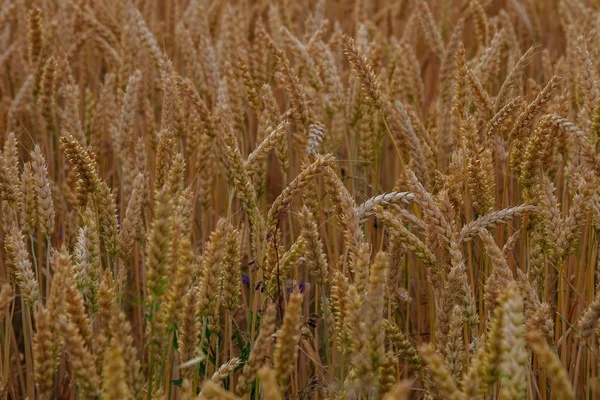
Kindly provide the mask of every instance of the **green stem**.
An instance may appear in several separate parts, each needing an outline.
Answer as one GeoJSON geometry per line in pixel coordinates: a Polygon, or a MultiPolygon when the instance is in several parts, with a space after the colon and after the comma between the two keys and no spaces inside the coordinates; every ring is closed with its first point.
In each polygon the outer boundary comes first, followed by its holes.
{"type": "MultiPolygon", "coordinates": [[[[207,321],[208,319],[206,316],[203,321],[201,335],[201,339],[199,345],[200,350],[202,354],[200,355],[203,355],[203,345],[205,338],[205,334],[207,325],[207,321]]],[[[195,373],[193,377],[193,393],[195,394],[197,390],[199,382],[199,374],[195,373]]],[[[205,360],[205,370],[207,369],[208,363],[208,357],[206,357],[205,360]]]]}
{"type": "Polygon", "coordinates": [[[27,375],[28,376],[27,383],[27,392],[29,398],[34,398],[34,392],[33,377],[34,373],[33,368],[33,357],[31,345],[33,342],[32,321],[31,316],[31,311],[28,305],[27,306],[21,296],[21,301],[22,307],[25,313],[25,317],[23,321],[23,325],[25,337],[24,341],[25,353],[25,360],[27,375]]]}
{"type": "Polygon", "coordinates": [[[41,278],[39,271],[37,259],[35,249],[35,244],[32,236],[30,233],[29,237],[32,256],[34,267],[35,275],[38,282],[38,285],[41,289],[42,285],[41,278]]]}

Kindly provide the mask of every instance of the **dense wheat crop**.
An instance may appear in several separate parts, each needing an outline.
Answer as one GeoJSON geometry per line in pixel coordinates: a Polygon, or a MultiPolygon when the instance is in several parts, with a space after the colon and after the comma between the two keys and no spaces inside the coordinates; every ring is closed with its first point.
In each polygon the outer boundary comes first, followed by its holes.
{"type": "Polygon", "coordinates": [[[0,387],[1,399],[307,399],[442,399],[459,400],[600,399],[600,154],[600,3],[585,0],[3,0],[0,9],[0,387]]]}

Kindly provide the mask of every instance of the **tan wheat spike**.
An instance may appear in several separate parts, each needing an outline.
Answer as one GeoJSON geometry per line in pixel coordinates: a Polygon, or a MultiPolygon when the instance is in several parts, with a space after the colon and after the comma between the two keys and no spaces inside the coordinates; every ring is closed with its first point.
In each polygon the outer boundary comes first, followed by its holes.
{"type": "Polygon", "coordinates": [[[458,400],[462,398],[461,393],[446,367],[440,355],[436,353],[432,344],[419,346],[419,353],[424,360],[431,375],[432,382],[435,382],[435,387],[430,394],[441,396],[443,394],[447,399],[458,400]]]}
{"type": "Polygon", "coordinates": [[[545,104],[549,101],[556,91],[562,80],[562,77],[558,76],[553,76],[536,97],[534,101],[529,104],[526,108],[519,116],[514,126],[509,135],[510,138],[521,138],[524,132],[524,130],[528,128],[533,120],[542,110],[545,104]]]}
{"type": "Polygon", "coordinates": [[[412,193],[406,192],[391,192],[389,193],[384,193],[371,198],[366,201],[357,207],[357,212],[361,222],[365,222],[373,213],[374,207],[379,206],[387,207],[387,206],[399,203],[409,204],[416,199],[412,193]]]}
{"type": "Polygon", "coordinates": [[[500,224],[506,223],[515,218],[527,213],[532,213],[536,211],[536,207],[529,205],[521,205],[501,210],[494,211],[466,224],[462,229],[461,234],[461,241],[469,241],[478,235],[480,231],[492,229],[493,228],[500,224]]]}
{"type": "Polygon", "coordinates": [[[554,352],[543,338],[543,336],[535,331],[526,336],[527,341],[531,346],[533,351],[547,370],[552,380],[552,384],[557,392],[557,396],[563,399],[576,399],[575,394],[569,378],[564,368],[554,352]]]}
{"type": "Polygon", "coordinates": [[[303,170],[284,190],[275,200],[272,204],[268,212],[267,225],[273,232],[279,219],[289,206],[295,194],[303,190],[304,187],[313,179],[320,175],[328,167],[333,163],[334,159],[333,155],[324,155],[319,157],[311,164],[305,168],[303,170]]]}

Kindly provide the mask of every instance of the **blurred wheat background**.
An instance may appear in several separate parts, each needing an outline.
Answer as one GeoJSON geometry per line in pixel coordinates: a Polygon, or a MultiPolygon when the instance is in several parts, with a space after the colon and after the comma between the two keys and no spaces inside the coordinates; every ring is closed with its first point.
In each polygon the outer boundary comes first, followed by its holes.
{"type": "Polygon", "coordinates": [[[93,0],[3,0],[0,11],[0,391],[3,399],[370,399],[398,400],[407,399],[600,399],[600,271],[600,158],[596,150],[600,134],[600,4],[590,0],[93,0]]]}

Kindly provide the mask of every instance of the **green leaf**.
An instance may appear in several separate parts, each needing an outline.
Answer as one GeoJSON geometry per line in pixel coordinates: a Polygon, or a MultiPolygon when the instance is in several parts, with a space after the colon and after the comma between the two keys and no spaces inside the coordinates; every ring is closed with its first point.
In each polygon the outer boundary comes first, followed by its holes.
{"type": "Polygon", "coordinates": [[[176,386],[180,387],[182,386],[183,378],[179,378],[179,379],[169,381],[176,386]]]}

